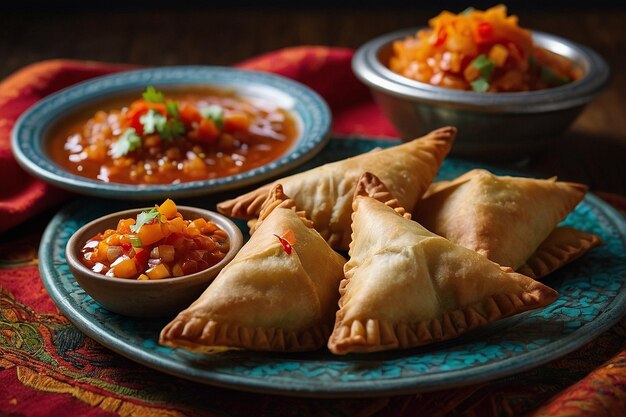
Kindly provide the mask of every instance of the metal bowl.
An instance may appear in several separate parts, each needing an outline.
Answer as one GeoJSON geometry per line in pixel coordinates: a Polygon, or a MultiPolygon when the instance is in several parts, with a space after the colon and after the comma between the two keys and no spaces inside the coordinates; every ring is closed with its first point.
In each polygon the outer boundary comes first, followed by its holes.
{"type": "Polygon", "coordinates": [[[444,88],[413,80],[391,71],[387,66],[392,53],[392,42],[415,34],[421,28],[411,28],[378,37],[365,44],[357,50],[352,62],[353,71],[360,80],[370,87],[374,97],[403,139],[409,140],[440,127],[449,125],[456,126],[459,132],[452,151],[452,155],[485,160],[525,158],[544,149],[575,120],[582,110],[608,83],[610,71],[607,64],[597,53],[577,43],[552,35],[536,31],[532,32],[534,43],[538,46],[570,59],[584,73],[580,79],[562,86],[530,92],[498,93],[482,93],[444,88]]]}

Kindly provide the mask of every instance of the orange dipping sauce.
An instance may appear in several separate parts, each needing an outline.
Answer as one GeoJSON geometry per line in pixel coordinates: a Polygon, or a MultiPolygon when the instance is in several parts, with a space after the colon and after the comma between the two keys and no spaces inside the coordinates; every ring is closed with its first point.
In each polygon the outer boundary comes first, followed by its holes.
{"type": "Polygon", "coordinates": [[[73,174],[105,182],[132,184],[173,184],[231,176],[262,166],[278,158],[290,149],[298,135],[297,123],[289,112],[265,100],[239,97],[228,92],[205,88],[194,88],[169,91],[167,95],[148,87],[142,98],[138,96],[117,98],[97,108],[85,110],[82,114],[71,116],[53,128],[50,134],[48,150],[54,161],[73,174]]]}

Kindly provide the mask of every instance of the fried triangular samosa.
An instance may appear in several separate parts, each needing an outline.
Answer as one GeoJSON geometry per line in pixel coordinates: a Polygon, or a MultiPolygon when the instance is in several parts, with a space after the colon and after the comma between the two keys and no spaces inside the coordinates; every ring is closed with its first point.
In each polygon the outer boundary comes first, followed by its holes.
{"type": "Polygon", "coordinates": [[[454,338],[463,333],[501,318],[548,305],[556,299],[557,292],[530,278],[501,267],[475,252],[434,234],[402,215],[393,201],[381,202],[369,196],[378,186],[370,184],[377,179],[365,175],[357,188],[354,200],[353,237],[350,247],[350,259],[344,267],[345,277],[340,286],[341,296],[334,329],[327,345],[332,353],[339,354],[409,348],[454,338]]]}
{"type": "Polygon", "coordinates": [[[596,235],[580,231],[570,227],[557,227],[540,245],[530,258],[516,271],[536,279],[544,277],[568,263],[580,257],[592,248],[603,244],[602,240],[596,235]]]}
{"type": "MultiPolygon", "coordinates": [[[[407,210],[412,210],[433,180],[450,149],[456,135],[456,128],[446,127],[434,131],[423,137],[404,144],[378,151],[364,154],[322,166],[278,180],[283,185],[286,194],[293,198],[298,208],[307,212],[319,232],[334,249],[347,250],[350,239],[350,228],[351,202],[357,180],[364,172],[369,171],[380,177],[407,210]]],[[[229,216],[246,219],[253,219],[257,217],[273,184],[269,184],[237,198],[217,204],[218,211],[229,216]]],[[[254,220],[248,225],[253,226],[254,220]]]]}
{"type": "Polygon", "coordinates": [[[305,351],[314,350],[324,346],[330,333],[337,306],[339,281],[343,278],[344,258],[332,250],[301,212],[296,212],[294,201],[284,196],[281,185],[276,185],[271,192],[270,200],[274,203],[262,215],[263,219],[257,231],[200,297],[162,330],[160,337],[160,344],[201,352],[238,348],[261,351],[305,351]]]}
{"type": "Polygon", "coordinates": [[[452,181],[434,184],[414,210],[414,219],[431,231],[465,247],[476,251],[499,264],[516,270],[523,265],[564,218],[572,211],[585,195],[587,188],[581,184],[558,181],[554,178],[548,180],[503,176],[496,176],[487,171],[478,169],[469,172],[452,181]]]}

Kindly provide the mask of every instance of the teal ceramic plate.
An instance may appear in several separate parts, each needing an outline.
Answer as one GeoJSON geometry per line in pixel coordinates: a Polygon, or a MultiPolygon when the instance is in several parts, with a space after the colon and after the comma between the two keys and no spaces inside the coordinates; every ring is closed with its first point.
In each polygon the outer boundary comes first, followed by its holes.
{"type": "Polygon", "coordinates": [[[163,67],[125,72],[97,78],[65,89],[40,101],[21,116],[13,129],[12,148],[18,162],[25,170],[47,182],[78,193],[108,198],[142,200],[166,197],[176,198],[215,193],[259,182],[296,167],[311,158],[320,151],[328,139],[331,120],[330,111],[322,98],[306,86],[283,77],[271,74],[224,67],[163,67]],[[125,93],[136,92],[138,96],[149,84],[158,88],[178,88],[188,86],[214,87],[231,91],[240,96],[264,99],[277,104],[294,114],[300,133],[293,147],[273,162],[246,172],[222,178],[174,184],[140,186],[96,181],[70,173],[51,159],[46,149],[47,132],[58,121],[84,107],[94,105],[125,93]]]}
{"type": "MultiPolygon", "coordinates": [[[[452,342],[403,351],[335,357],[325,350],[304,354],[259,353],[240,351],[204,356],[174,350],[157,345],[158,334],[166,321],[144,321],[126,318],[106,311],[82,291],[70,273],[63,256],[66,241],[81,225],[98,216],[124,208],[122,202],[77,201],[58,213],[48,227],[43,238],[39,256],[42,279],[50,294],[62,312],[85,333],[109,348],[137,362],[161,371],[207,384],[244,390],[297,396],[340,397],[386,395],[440,389],[480,382],[514,374],[544,364],[576,349],[594,338],[614,324],[625,314],[626,306],[626,222],[612,209],[593,195],[589,195],[563,223],[598,234],[605,243],[549,277],[545,282],[560,292],[560,298],[547,308],[509,319],[477,333],[469,334],[452,342]]],[[[390,142],[351,140],[333,140],[308,166],[327,162],[367,151],[376,146],[389,146],[390,142]]],[[[439,179],[449,179],[478,166],[465,162],[446,160],[440,172],[439,179]]],[[[206,208],[214,208],[213,204],[224,196],[216,196],[213,202],[203,201],[206,208]]]]}

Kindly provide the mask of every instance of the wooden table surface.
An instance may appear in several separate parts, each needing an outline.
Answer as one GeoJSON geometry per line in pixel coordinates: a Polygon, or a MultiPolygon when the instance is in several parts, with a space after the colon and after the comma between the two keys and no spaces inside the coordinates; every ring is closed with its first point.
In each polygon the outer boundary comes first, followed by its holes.
{"type": "MultiPolygon", "coordinates": [[[[324,45],[356,48],[373,37],[394,30],[423,24],[439,11],[404,7],[380,8],[290,8],[226,8],[196,7],[183,9],[146,7],[129,11],[118,7],[112,9],[84,9],[76,11],[18,9],[2,11],[0,30],[0,79],[30,63],[49,58],[71,58],[146,65],[229,65],[262,53],[285,47],[299,45],[324,45]]],[[[612,71],[612,79],[608,88],[584,112],[568,132],[559,138],[554,148],[519,168],[544,176],[558,175],[560,179],[586,183],[592,190],[626,194],[626,9],[533,10],[527,7],[520,10],[512,9],[525,27],[548,32],[582,43],[594,49],[606,59],[612,71]]]]}

